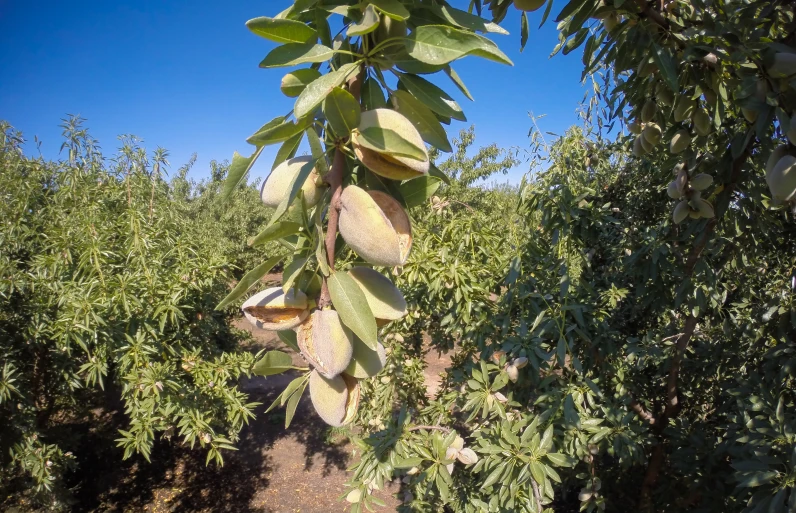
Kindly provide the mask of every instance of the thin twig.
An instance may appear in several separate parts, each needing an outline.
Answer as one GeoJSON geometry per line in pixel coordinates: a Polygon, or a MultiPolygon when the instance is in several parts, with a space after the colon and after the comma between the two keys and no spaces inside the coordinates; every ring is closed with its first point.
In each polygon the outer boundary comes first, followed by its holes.
{"type": "MultiPolygon", "coordinates": [[[[325,178],[330,187],[332,194],[328,214],[328,224],[325,239],[325,246],[329,268],[334,272],[336,238],[338,229],[343,173],[346,166],[344,148],[345,140],[338,142],[332,166],[325,178]]],[[[364,78],[363,73],[359,72],[348,84],[349,91],[358,101],[361,93],[361,85],[364,78]]],[[[321,294],[317,306],[322,309],[331,304],[331,299],[327,281],[325,276],[322,283],[321,294]]]]}
{"type": "Polygon", "coordinates": [[[658,25],[667,30],[670,28],[669,22],[656,10],[649,6],[646,0],[636,0],[636,3],[641,9],[644,14],[658,25]]]}
{"type": "Polygon", "coordinates": [[[539,488],[535,480],[532,478],[530,479],[531,483],[535,502],[536,502],[537,510],[540,513],[544,510],[541,502],[541,497],[540,493],[539,488]]]}

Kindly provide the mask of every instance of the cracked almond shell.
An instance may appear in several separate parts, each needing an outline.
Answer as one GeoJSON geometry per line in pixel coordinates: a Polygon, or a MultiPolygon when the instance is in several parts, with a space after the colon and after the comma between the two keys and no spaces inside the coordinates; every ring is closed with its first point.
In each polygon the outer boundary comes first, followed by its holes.
{"type": "Polygon", "coordinates": [[[343,374],[327,379],[315,370],[310,374],[309,387],[311,400],[316,411],[323,421],[332,426],[339,427],[351,422],[355,416],[359,405],[360,395],[360,385],[356,378],[343,374]]]}
{"type": "Polygon", "coordinates": [[[425,144],[420,134],[413,124],[406,117],[394,110],[383,108],[362,112],[361,120],[358,129],[362,131],[372,127],[379,127],[393,130],[403,139],[413,144],[424,152],[425,158],[420,160],[381,153],[364,146],[360,143],[362,136],[356,131],[352,132],[351,139],[356,155],[363,165],[378,175],[387,178],[397,180],[406,180],[426,175],[429,170],[430,164],[425,144]]]}
{"type": "Polygon", "coordinates": [[[303,292],[291,289],[286,293],[279,287],[272,287],[256,294],[243,303],[241,308],[246,319],[256,327],[267,330],[276,331],[292,329],[301,324],[309,315],[307,297],[303,292]]]}
{"type": "MultiPolygon", "coordinates": [[[[291,185],[302,167],[312,160],[312,156],[302,156],[287,160],[275,168],[266,179],[261,188],[260,194],[264,204],[273,208],[277,207],[288,194],[291,185]]],[[[316,185],[320,177],[314,168],[310,173],[302,186],[306,207],[314,207],[321,199],[325,189],[316,185]]]]}
{"type": "Polygon", "coordinates": [[[354,185],[344,188],[341,198],[341,208],[339,218],[339,231],[347,244],[361,257],[372,264],[388,266],[401,266],[405,264],[412,246],[411,224],[408,216],[400,204],[394,198],[380,191],[366,191],[354,185]]]}
{"type": "Polygon", "coordinates": [[[353,357],[345,370],[345,374],[361,379],[373,377],[377,375],[384,367],[386,363],[386,352],[384,346],[380,343],[377,344],[377,349],[373,350],[358,338],[354,336],[353,357]]]}
{"type": "Polygon", "coordinates": [[[297,341],[303,357],[314,367],[317,372],[327,378],[331,378],[343,372],[349,364],[353,355],[353,341],[354,337],[351,331],[343,325],[337,312],[333,310],[315,310],[309,318],[296,329],[297,341]]]}
{"type": "Polygon", "coordinates": [[[372,268],[366,267],[355,267],[348,271],[349,276],[359,285],[375,318],[381,320],[392,321],[404,317],[407,313],[407,304],[401,291],[393,284],[391,280],[372,268]]]}

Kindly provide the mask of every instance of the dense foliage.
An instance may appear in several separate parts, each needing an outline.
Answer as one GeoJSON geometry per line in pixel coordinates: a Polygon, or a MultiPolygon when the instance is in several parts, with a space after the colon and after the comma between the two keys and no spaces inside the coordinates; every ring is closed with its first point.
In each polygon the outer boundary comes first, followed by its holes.
{"type": "Polygon", "coordinates": [[[150,164],[139,148],[127,144],[109,170],[78,126],[68,129],[69,161],[53,164],[20,156],[18,136],[5,126],[2,152],[3,230],[0,404],[5,419],[1,442],[11,447],[3,472],[51,489],[71,459],[63,448],[43,440],[54,413],[73,414],[79,390],[118,383],[129,420],[119,443],[146,456],[157,432],[209,447],[208,460],[233,443],[251,408],[233,380],[248,371],[269,375],[293,369],[289,355],[272,351],[259,360],[233,352],[222,315],[208,310],[226,290],[228,265],[248,271],[217,308],[238,304],[273,267],[283,264],[283,285],[248,297],[243,312],[256,325],[273,329],[312,365],[277,398],[289,423],[305,388],[320,416],[334,426],[355,422],[358,454],[346,498],[356,512],[380,503],[371,492],[399,478],[403,511],[677,511],[773,513],[796,511],[796,338],[793,200],[796,192],[794,4],[764,0],[666,2],[570,0],[556,16],[560,38],[554,53],[583,48],[584,75],[594,86],[583,122],[549,147],[536,136],[531,172],[520,188],[479,189],[478,182],[517,164],[494,147],[471,153],[472,131],[451,143],[442,125],[465,119],[460,105],[423,75],[445,74],[466,97],[470,94],[450,64],[469,55],[511,64],[485,33],[503,34],[507,10],[520,7],[522,45],[537,14],[543,24],[552,14],[552,0],[473,0],[467,13],[442,0],[308,1],[246,24],[253,33],[280,44],[263,59],[262,67],[303,66],[283,77],[281,92],[297,99],[294,110],[265,124],[249,138],[255,152],[214,168],[210,180],[196,186],[182,173],[169,185],[159,176],[166,156],[158,151],[150,164]],[[423,385],[423,353],[430,348],[456,351],[439,394],[429,399],[423,385]],[[281,145],[262,194],[244,184],[248,170],[268,144],[281,145]],[[305,136],[312,154],[294,158],[305,136]],[[221,210],[231,196],[233,211],[221,210]]]}
{"type": "Polygon", "coordinates": [[[75,461],[74,440],[58,440],[58,425],[85,416],[95,406],[125,414],[118,442],[127,455],[137,452],[148,458],[155,437],[166,436],[208,449],[208,459],[222,460],[219,449],[232,446],[241,427],[251,418],[252,405],[236,387],[236,378],[250,369],[254,355],[235,352],[237,337],[230,331],[225,314],[212,309],[226,292],[230,278],[222,249],[206,243],[198,226],[178,208],[162,175],[167,154],[159,149],[151,158],[129,137],[111,162],[104,161],[97,146],[75,118],[64,124],[66,161],[52,162],[24,156],[22,135],[4,124],[0,133],[0,218],[4,219],[0,239],[0,465],[4,498],[29,488],[43,503],[57,509],[70,499],[61,479],[75,461]]]}
{"type": "MultiPolygon", "coordinates": [[[[298,2],[275,17],[251,19],[247,26],[256,34],[281,44],[264,58],[261,67],[312,65],[284,76],[281,91],[298,99],[290,116],[273,120],[248,139],[259,149],[237,166],[242,177],[264,144],[282,143],[283,159],[306,133],[314,155],[281,186],[267,233],[284,236],[287,208],[313,207],[299,232],[295,256],[324,278],[320,293],[296,285],[376,350],[373,304],[348,282],[339,243],[345,242],[365,262],[390,267],[407,300],[409,315],[381,331],[391,353],[378,381],[339,380],[340,396],[310,392],[316,409],[329,423],[348,422],[362,392],[372,407],[358,414],[369,431],[346,498],[357,512],[377,501],[369,492],[402,475],[406,510],[502,511],[627,510],[787,512],[796,508],[793,376],[793,253],[789,207],[796,194],[796,130],[791,130],[796,69],[793,4],[767,1],[677,2],[571,0],[556,17],[560,38],[553,54],[583,48],[584,78],[590,77],[595,91],[584,116],[598,137],[573,131],[549,148],[547,164],[521,188],[519,216],[480,211],[429,221],[459,198],[434,194],[444,176],[415,145],[419,137],[438,151],[452,150],[439,123],[464,119],[459,105],[422,75],[444,72],[466,96],[470,96],[450,64],[470,55],[510,64],[494,43],[477,33],[506,32],[498,25],[513,6],[522,10],[520,37],[525,44],[534,10],[549,19],[552,0],[473,0],[468,14],[441,0],[372,2],[298,2]],[[354,186],[390,194],[412,215],[418,241],[409,259],[383,259],[369,249],[390,234],[361,225],[366,236],[337,218],[361,206],[345,199],[354,186]],[[458,345],[459,353],[444,390],[430,403],[416,389],[418,356],[424,334],[442,346],[458,345]],[[632,133],[611,144],[599,136],[625,127],[632,133]],[[332,40],[327,19],[340,15],[344,29],[332,40]]],[[[324,378],[337,379],[299,343],[299,348],[324,378]]],[[[285,393],[294,400],[305,389],[300,383],[285,393]]],[[[262,361],[266,372],[279,371],[272,361],[262,361]]],[[[261,303],[265,311],[285,305],[261,303]]],[[[335,355],[345,345],[334,339],[335,355]]]]}

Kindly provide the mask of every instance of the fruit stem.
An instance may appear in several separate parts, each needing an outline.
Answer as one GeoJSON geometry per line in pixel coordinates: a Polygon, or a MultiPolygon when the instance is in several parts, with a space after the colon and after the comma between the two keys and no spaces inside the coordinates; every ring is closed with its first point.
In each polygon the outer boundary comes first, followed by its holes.
{"type": "MultiPolygon", "coordinates": [[[[340,199],[342,192],[343,173],[346,166],[345,155],[342,149],[345,140],[338,142],[332,166],[325,178],[330,187],[332,194],[328,214],[328,224],[325,239],[325,246],[328,265],[332,273],[335,269],[335,249],[338,230],[340,206],[340,199]]],[[[361,92],[361,86],[364,76],[364,69],[359,72],[348,84],[348,91],[359,101],[361,92]]],[[[326,277],[324,277],[321,290],[321,294],[318,303],[318,308],[322,309],[331,305],[331,299],[326,277]]]]}

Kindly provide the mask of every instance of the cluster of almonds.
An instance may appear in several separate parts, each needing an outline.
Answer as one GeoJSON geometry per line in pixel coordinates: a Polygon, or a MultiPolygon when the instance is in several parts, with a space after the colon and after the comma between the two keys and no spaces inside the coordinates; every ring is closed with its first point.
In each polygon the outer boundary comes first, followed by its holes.
{"type": "MultiPolygon", "coordinates": [[[[593,478],[593,479],[589,486],[584,487],[579,493],[578,499],[582,502],[587,502],[598,499],[600,496],[599,490],[601,489],[601,480],[598,478],[593,478]]],[[[601,510],[605,508],[604,502],[599,504],[601,510]]]]}
{"type": "MultiPolygon", "coordinates": [[[[311,400],[320,417],[329,425],[340,426],[352,421],[358,409],[360,392],[359,380],[375,376],[386,364],[385,347],[379,342],[375,351],[358,338],[341,320],[336,310],[330,308],[318,309],[306,293],[294,288],[286,290],[276,287],[259,292],[247,300],[242,307],[243,313],[252,324],[266,330],[294,330],[302,356],[314,368],[308,380],[311,400]]],[[[364,189],[354,184],[344,187],[340,198],[339,231],[348,246],[370,264],[384,266],[401,266],[405,264],[412,246],[412,232],[409,217],[399,202],[384,192],[364,189]]],[[[389,179],[404,180],[426,175],[430,166],[427,152],[424,160],[395,156],[375,150],[363,140],[361,133],[371,127],[388,127],[425,152],[425,145],[419,133],[409,120],[399,113],[389,109],[377,109],[362,113],[360,126],[351,133],[351,141],[357,158],[372,172],[389,179]]],[[[359,285],[379,326],[404,317],[407,313],[407,304],[402,294],[388,278],[369,267],[354,267],[346,273],[359,285]]],[[[298,157],[287,160],[274,169],[262,186],[261,197],[265,205],[276,208],[285,197],[303,166],[311,162],[311,157],[298,157]]],[[[316,167],[302,184],[303,204],[308,208],[318,206],[327,190],[324,181],[316,167]]]]}
{"type": "Polygon", "coordinates": [[[509,378],[512,382],[516,382],[519,377],[519,370],[525,367],[528,363],[528,359],[525,357],[520,357],[515,359],[510,363],[506,365],[505,370],[507,373],[509,378]]]}
{"type": "Polygon", "coordinates": [[[702,192],[713,183],[713,179],[710,175],[702,173],[693,176],[689,176],[685,165],[681,163],[674,167],[676,178],[667,186],[667,193],[673,199],[681,200],[673,210],[673,221],[679,224],[689,217],[693,219],[714,217],[714,209],[711,203],[702,198],[702,192]]]}
{"type": "MultiPolygon", "coordinates": [[[[656,121],[659,110],[658,103],[666,107],[674,106],[673,115],[675,122],[685,125],[672,136],[669,145],[669,151],[673,154],[680,154],[689,148],[693,139],[692,130],[699,136],[709,136],[712,130],[712,123],[709,113],[699,105],[698,99],[687,93],[675,101],[672,93],[664,82],[658,82],[655,87],[655,97],[646,101],[642,107],[636,121],[629,123],[628,128],[636,137],[633,144],[633,152],[638,158],[652,151],[660,142],[664,131],[656,121]]],[[[655,64],[646,62],[639,68],[639,74],[643,76],[654,73],[655,64]]]]}

